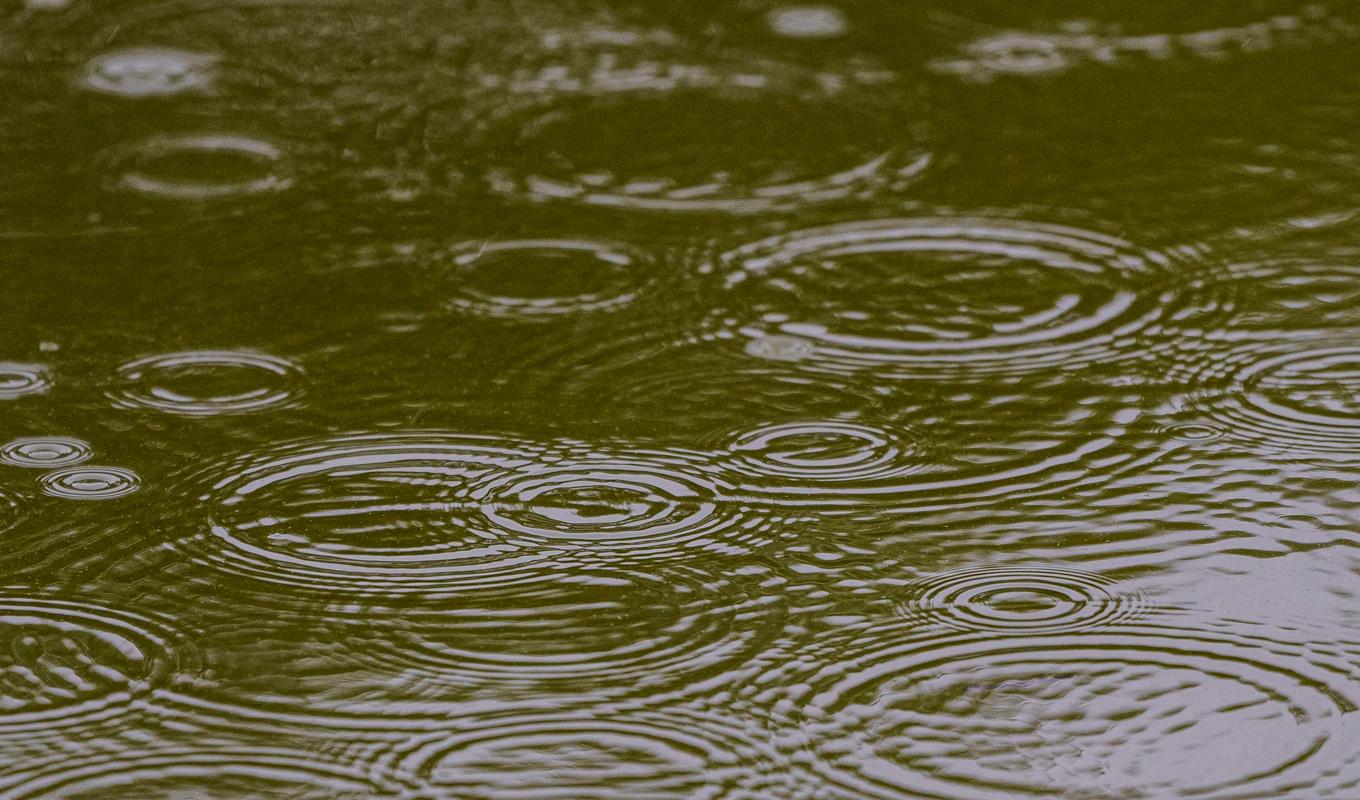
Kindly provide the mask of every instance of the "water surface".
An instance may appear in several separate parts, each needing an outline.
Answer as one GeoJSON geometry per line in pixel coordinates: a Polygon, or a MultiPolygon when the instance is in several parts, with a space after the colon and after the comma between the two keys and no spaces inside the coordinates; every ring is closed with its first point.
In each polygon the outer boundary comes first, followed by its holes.
{"type": "Polygon", "coordinates": [[[367,798],[700,800],[1346,798],[1360,797],[1360,489],[1360,85],[1354,75],[1360,14],[1346,2],[993,2],[377,2],[338,0],[0,0],[0,798],[367,798]]]}

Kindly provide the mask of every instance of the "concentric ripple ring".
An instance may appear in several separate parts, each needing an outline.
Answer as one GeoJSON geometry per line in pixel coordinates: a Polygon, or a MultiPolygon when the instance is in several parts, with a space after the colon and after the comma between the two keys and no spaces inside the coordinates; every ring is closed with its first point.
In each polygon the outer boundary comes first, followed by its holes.
{"type": "Polygon", "coordinates": [[[100,93],[127,98],[165,97],[208,89],[213,81],[212,70],[218,59],[212,55],[168,48],[130,48],[101,54],[87,63],[80,78],[80,84],[83,88],[100,93]]]}
{"type": "Polygon", "coordinates": [[[1230,383],[1226,390],[1205,390],[1202,402],[1206,413],[1233,436],[1254,441],[1269,449],[1307,453],[1330,459],[1352,459],[1360,442],[1360,348],[1349,345],[1324,345],[1276,353],[1262,358],[1257,350],[1228,354],[1219,360],[1232,370],[1230,383]]]}
{"type": "Polygon", "coordinates": [[[1097,630],[1001,638],[995,631],[920,636],[913,623],[859,632],[859,643],[840,637],[821,654],[807,653],[763,678],[761,683],[802,686],[806,701],[787,724],[796,725],[804,745],[818,754],[811,770],[852,797],[879,798],[923,796],[994,800],[1026,794],[1072,796],[1283,796],[1298,788],[1324,785],[1336,760],[1350,760],[1346,721],[1360,706],[1360,687],[1350,666],[1274,640],[1150,625],[1109,625],[1097,630]]]}
{"type": "Polygon", "coordinates": [[[122,407],[145,409],[186,416],[206,416],[247,413],[273,408],[290,402],[297,393],[301,370],[290,361],[270,355],[245,351],[216,351],[204,350],[155,355],[135,360],[120,367],[117,376],[119,385],[109,396],[122,407]],[[203,382],[205,386],[193,387],[195,381],[203,382]]]}
{"type": "Polygon", "coordinates": [[[110,181],[111,187],[155,198],[184,201],[208,201],[268,194],[291,188],[293,181],[282,149],[269,141],[231,134],[206,133],[156,136],[112,152],[109,159],[113,176],[110,181]],[[222,176],[217,180],[205,180],[196,173],[213,172],[222,176]],[[199,162],[196,169],[177,174],[186,162],[199,162]]]}
{"type": "Polygon", "coordinates": [[[966,568],[932,575],[917,581],[907,591],[911,597],[902,604],[908,615],[962,630],[991,631],[1014,634],[1059,632],[1104,626],[1120,622],[1138,614],[1143,604],[1139,596],[1116,592],[1111,581],[1098,574],[1057,567],[1017,565],[966,568]]]}
{"type": "Polygon", "coordinates": [[[173,747],[149,748],[67,760],[49,767],[27,770],[0,783],[6,798],[65,798],[69,799],[123,797],[125,792],[135,792],[137,797],[195,798],[217,796],[217,790],[230,786],[234,796],[359,800],[372,797],[397,796],[397,785],[390,781],[379,781],[362,766],[329,763],[306,751],[280,748],[203,747],[197,748],[173,747]]]}
{"type": "Polygon", "coordinates": [[[823,371],[848,372],[871,370],[886,377],[931,377],[943,374],[1014,374],[1107,361],[1130,356],[1128,340],[1163,314],[1160,297],[1146,289],[1167,274],[1171,258],[1110,236],[1062,226],[996,218],[920,217],[847,223],[771,237],[725,253],[715,264],[735,304],[751,318],[736,331],[754,344],[773,336],[793,337],[814,351],[797,359],[800,365],[823,371]]]}
{"type": "Polygon", "coordinates": [[[213,567],[290,591],[435,597],[473,588],[505,586],[539,577],[536,565],[552,551],[531,547],[487,523],[475,487],[486,480],[532,466],[542,446],[511,439],[432,432],[347,435],[284,446],[248,456],[211,473],[214,483],[200,498],[210,512],[206,532],[184,540],[181,545],[213,567]]]}
{"type": "Polygon", "coordinates": [[[451,255],[452,268],[456,275],[455,294],[447,303],[452,310],[472,315],[521,320],[545,319],[567,315],[614,310],[635,300],[640,257],[621,247],[590,241],[559,239],[498,241],[473,244],[456,249],[451,255]],[[577,288],[558,292],[536,287],[551,286],[555,283],[566,284],[577,288]],[[518,291],[497,286],[509,282],[522,288],[518,291]],[[514,274],[503,276],[506,267],[514,274]]]}
{"type": "Polygon", "coordinates": [[[367,607],[366,616],[344,629],[359,655],[380,674],[392,676],[388,684],[416,697],[448,698],[494,685],[500,692],[560,689],[580,693],[589,687],[592,697],[679,695],[697,675],[712,675],[729,665],[736,666],[762,651],[782,626],[781,606],[774,597],[754,593],[730,581],[702,575],[700,570],[671,569],[601,576],[581,573],[572,579],[479,593],[453,602],[387,609],[367,607]]]}
{"type": "Polygon", "coordinates": [[[126,468],[89,465],[64,468],[41,476],[39,483],[44,494],[58,498],[76,500],[105,500],[118,498],[137,492],[141,486],[141,479],[136,473],[126,468]]]}
{"type": "Polygon", "coordinates": [[[678,709],[664,713],[545,713],[486,718],[446,732],[422,736],[393,753],[394,771],[415,775],[450,796],[495,800],[559,797],[586,800],[628,797],[681,800],[757,796],[776,756],[726,720],[678,709]]]}
{"type": "Polygon", "coordinates": [[[23,437],[11,441],[0,446],[0,463],[21,467],[36,468],[49,468],[70,466],[82,463],[92,457],[93,451],[90,445],[85,441],[69,437],[23,437]]]}
{"type": "Polygon", "coordinates": [[[0,362],[0,400],[6,400],[46,393],[51,387],[47,368],[41,365],[6,362],[0,362]]]}
{"type": "Polygon", "coordinates": [[[503,76],[485,76],[485,95],[459,108],[435,112],[425,143],[432,156],[472,146],[477,162],[487,165],[483,178],[492,191],[521,200],[569,203],[631,211],[745,214],[783,211],[869,195],[912,183],[933,162],[921,129],[926,119],[914,87],[864,85],[857,74],[814,71],[690,52],[672,38],[628,31],[545,31],[546,52],[536,51],[526,66],[503,76]]]}
{"type": "Polygon", "coordinates": [[[0,735],[42,735],[123,713],[135,702],[156,689],[166,687],[176,675],[190,671],[198,658],[174,631],[150,617],[89,602],[15,594],[11,591],[0,593],[0,682],[0,735]]]}
{"type": "Polygon", "coordinates": [[[885,478],[908,475],[925,466],[911,441],[888,431],[857,423],[834,421],[817,421],[774,424],[743,432],[726,447],[733,454],[732,469],[750,476],[797,480],[838,482],[885,478]]]}
{"type": "Polygon", "coordinates": [[[545,547],[563,548],[575,557],[606,564],[624,560],[672,559],[705,551],[733,553],[765,540],[769,522],[739,503],[729,501],[735,490],[702,456],[672,451],[586,449],[568,454],[557,462],[494,477],[478,486],[488,520],[494,527],[545,547]]]}

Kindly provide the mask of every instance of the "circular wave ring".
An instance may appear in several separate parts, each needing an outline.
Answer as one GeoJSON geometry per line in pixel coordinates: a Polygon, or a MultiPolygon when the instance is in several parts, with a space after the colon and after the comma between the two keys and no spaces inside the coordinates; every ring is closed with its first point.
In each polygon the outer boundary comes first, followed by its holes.
{"type": "Polygon", "coordinates": [[[944,796],[966,800],[1058,793],[1068,796],[1188,795],[1279,796],[1327,781],[1335,759],[1351,760],[1346,722],[1360,701],[1351,667],[1319,663],[1302,649],[1272,641],[1169,628],[1113,625],[1097,631],[999,638],[995,631],[915,637],[913,627],[861,632],[861,642],[827,643],[821,655],[803,654],[796,664],[764,676],[762,684],[812,685],[798,722],[800,741],[817,756],[809,767],[826,781],[855,797],[944,796]]]}
{"type": "Polygon", "coordinates": [[[281,406],[291,401],[297,393],[301,370],[290,361],[269,355],[244,351],[219,351],[203,350],[154,355],[129,362],[118,369],[118,386],[109,396],[122,407],[145,409],[185,416],[207,416],[248,413],[281,406]]]}
{"type": "Polygon", "coordinates": [[[4,639],[0,652],[0,738],[11,735],[43,735],[124,713],[137,701],[158,688],[168,686],[177,675],[191,673],[197,658],[178,634],[153,618],[88,602],[0,593],[0,632],[4,639]]]}
{"type": "Polygon", "coordinates": [[[199,499],[210,509],[207,531],[180,543],[212,567],[273,586],[326,593],[439,596],[468,589],[504,586],[538,577],[539,563],[552,554],[550,548],[534,548],[488,523],[475,487],[492,478],[534,467],[543,447],[512,439],[439,433],[349,434],[267,450],[213,471],[213,486],[199,499]]]}
{"type": "Polygon", "coordinates": [[[872,370],[895,378],[967,373],[1009,374],[1132,358],[1132,340],[1163,314],[1162,298],[1144,288],[1166,276],[1171,258],[1118,239],[1069,227],[1002,219],[951,217],[920,217],[839,224],[777,236],[740,247],[719,257],[715,267],[749,319],[735,330],[752,344],[776,337],[792,337],[813,352],[799,356],[799,365],[834,373],[872,370]]]}
{"type": "Polygon", "coordinates": [[[213,81],[213,71],[218,59],[212,55],[176,49],[139,47],[113,51],[97,56],[86,64],[79,81],[82,87],[99,93],[128,98],[166,97],[191,92],[200,92],[209,88],[213,81]]]}
{"type": "Polygon", "coordinates": [[[992,631],[1011,634],[1048,633],[1098,627],[1122,622],[1141,613],[1144,604],[1138,596],[1115,592],[1112,581],[1097,574],[1063,568],[1018,565],[968,568],[936,574],[922,579],[909,588],[910,597],[902,606],[909,615],[963,630],[992,631]]]}
{"type": "Polygon", "coordinates": [[[0,362],[0,400],[6,400],[46,393],[51,387],[47,368],[41,365],[6,362],[0,362]]]}
{"type": "Polygon", "coordinates": [[[574,557],[609,564],[621,559],[671,559],[702,550],[730,553],[757,544],[767,536],[768,523],[744,504],[730,500],[735,488],[715,472],[705,457],[676,451],[630,451],[586,450],[566,455],[559,462],[491,478],[478,487],[488,521],[496,528],[545,546],[568,549],[574,557]]]}
{"type": "Polygon", "coordinates": [[[712,715],[676,709],[661,713],[542,713],[488,718],[445,732],[421,736],[392,754],[398,772],[414,774],[440,791],[478,800],[561,796],[581,800],[634,797],[680,800],[756,796],[769,780],[778,756],[737,726],[712,715]]]}
{"type": "Polygon", "coordinates": [[[112,151],[108,157],[111,172],[110,187],[158,199],[199,202],[264,195],[288,189],[294,184],[283,150],[269,141],[234,134],[204,133],[155,136],[112,151]]]}
{"type": "Polygon", "coordinates": [[[0,463],[27,468],[48,468],[72,466],[86,461],[92,457],[94,451],[86,441],[69,437],[22,437],[0,445],[0,463]]]}
{"type": "Polygon", "coordinates": [[[733,456],[732,469],[750,476],[797,480],[840,482],[903,476],[918,471],[925,466],[917,446],[911,441],[892,432],[853,422],[819,421],[774,424],[743,432],[726,447],[733,456]]]}
{"type": "Polygon", "coordinates": [[[567,315],[615,310],[632,302],[638,296],[638,274],[641,257],[625,248],[591,241],[559,239],[538,239],[484,242],[464,246],[451,253],[451,267],[457,278],[454,295],[447,303],[452,310],[478,316],[523,320],[547,319],[567,315]],[[542,289],[545,284],[549,287],[562,286],[561,290],[542,289]],[[513,284],[509,289],[501,287],[506,283],[513,284]]]}
{"type": "Polygon", "coordinates": [[[1252,440],[1272,449],[1310,453],[1326,457],[1349,458],[1360,443],[1360,349],[1348,344],[1302,349],[1261,357],[1255,349],[1220,360],[1227,363],[1219,371],[1232,377],[1227,389],[1205,391],[1199,402],[1213,421],[1225,427],[1231,435],[1252,440]]]}
{"type": "Polygon", "coordinates": [[[141,478],[134,472],[124,468],[103,466],[83,465],[56,470],[42,476],[39,481],[40,487],[44,494],[58,498],[76,500],[103,500],[119,498],[136,492],[141,488],[141,478]]]}
{"type": "Polygon", "coordinates": [[[592,696],[653,696],[665,692],[684,692],[688,681],[744,661],[762,650],[783,625],[778,603],[724,580],[707,579],[684,571],[668,570],[657,575],[579,576],[572,580],[519,588],[514,593],[488,592],[462,598],[455,604],[369,611],[347,637],[360,643],[357,649],[365,660],[406,690],[433,698],[490,687],[536,690],[562,687],[578,693],[589,686],[592,696]]]}
{"type": "Polygon", "coordinates": [[[397,783],[362,766],[329,763],[306,751],[283,748],[200,747],[139,748],[91,757],[67,759],[58,764],[27,770],[0,782],[5,798],[94,799],[158,797],[181,798],[218,797],[224,791],[234,797],[284,797],[317,800],[362,800],[369,797],[400,797],[397,783]]]}

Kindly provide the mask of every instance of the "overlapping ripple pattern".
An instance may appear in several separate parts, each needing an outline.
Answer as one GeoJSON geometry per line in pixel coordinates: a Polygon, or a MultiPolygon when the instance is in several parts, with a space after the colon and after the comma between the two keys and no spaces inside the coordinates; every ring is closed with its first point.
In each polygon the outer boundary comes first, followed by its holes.
{"type": "Polygon", "coordinates": [[[791,723],[817,756],[810,767],[851,795],[865,797],[935,796],[992,798],[1039,792],[1064,797],[1115,796],[1265,796],[1294,790],[1331,792],[1332,769],[1352,758],[1342,740],[1358,697],[1337,666],[1310,656],[1307,648],[1215,631],[1184,631],[1170,625],[1112,623],[1091,634],[1053,633],[1039,638],[998,636],[996,632],[928,634],[900,624],[858,633],[859,647],[838,647],[837,663],[812,667],[804,653],[795,664],[809,672],[798,676],[779,674],[779,682],[811,687],[791,723]]]}
{"type": "Polygon", "coordinates": [[[1356,800],[1360,790],[1360,118],[1360,11],[1341,0],[689,0],[450,2],[441,0],[0,0],[0,798],[523,800],[1356,800]]]}
{"type": "Polygon", "coordinates": [[[155,692],[172,686],[178,678],[192,676],[198,658],[183,634],[159,620],[93,602],[61,599],[39,591],[24,593],[9,588],[0,599],[0,616],[6,641],[0,711],[5,717],[4,738],[51,738],[131,711],[155,692]]]}

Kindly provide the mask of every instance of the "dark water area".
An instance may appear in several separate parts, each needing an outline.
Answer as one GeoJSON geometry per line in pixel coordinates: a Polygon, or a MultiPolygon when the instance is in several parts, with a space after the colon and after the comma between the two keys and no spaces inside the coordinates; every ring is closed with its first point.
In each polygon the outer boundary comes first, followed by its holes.
{"type": "Polygon", "coordinates": [[[858,0],[821,4],[733,1],[0,0],[0,798],[417,798],[465,800],[1360,799],[1360,6],[1287,0],[858,0]]]}

